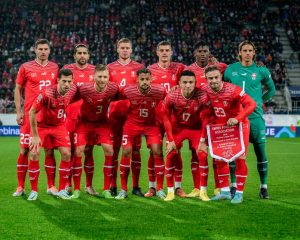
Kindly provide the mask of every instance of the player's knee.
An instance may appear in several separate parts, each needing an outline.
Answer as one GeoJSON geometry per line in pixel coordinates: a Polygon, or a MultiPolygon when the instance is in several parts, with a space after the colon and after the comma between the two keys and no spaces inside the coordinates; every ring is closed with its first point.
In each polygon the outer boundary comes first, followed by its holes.
{"type": "Polygon", "coordinates": [[[89,155],[87,156],[89,156],[93,154],[93,146],[85,146],[84,151],[85,156],[89,155]]]}
{"type": "Polygon", "coordinates": [[[104,146],[103,144],[103,149],[105,157],[106,156],[113,156],[114,150],[113,152],[113,147],[111,146],[104,146]]]}
{"type": "Polygon", "coordinates": [[[40,157],[40,151],[35,151],[37,152],[30,152],[30,159],[34,161],[38,161],[40,157]]]}
{"type": "Polygon", "coordinates": [[[75,148],[75,152],[74,153],[76,157],[82,157],[84,151],[84,147],[80,146],[79,146],[75,148]]]}
{"type": "Polygon", "coordinates": [[[45,156],[49,157],[47,156],[54,156],[54,149],[44,149],[45,155],[45,156]]]}
{"type": "Polygon", "coordinates": [[[61,157],[62,161],[69,161],[71,158],[71,151],[69,150],[62,150],[61,153],[61,157]]]}
{"type": "Polygon", "coordinates": [[[130,147],[126,147],[128,148],[123,148],[122,154],[124,158],[125,157],[127,158],[130,157],[132,154],[132,148],[130,147]]]}
{"type": "Polygon", "coordinates": [[[29,149],[27,148],[20,147],[20,153],[24,156],[28,156],[29,152],[29,149]]]}

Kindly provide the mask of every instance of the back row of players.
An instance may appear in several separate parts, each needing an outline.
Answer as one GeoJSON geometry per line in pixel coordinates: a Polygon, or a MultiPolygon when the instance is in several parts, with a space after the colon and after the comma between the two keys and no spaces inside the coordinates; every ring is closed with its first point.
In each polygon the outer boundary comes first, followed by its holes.
{"type": "MultiPolygon", "coordinates": [[[[122,38],[117,43],[118,60],[106,66],[100,65],[94,66],[88,63],[89,57],[88,47],[82,43],[75,46],[74,53],[75,63],[66,65],[59,71],[57,64],[49,61],[50,45],[46,39],[40,39],[35,44],[36,59],[21,65],[16,81],[15,98],[17,114],[17,122],[21,125],[20,134],[20,153],[17,164],[18,187],[13,196],[21,196],[25,194],[24,187],[27,169],[32,189],[27,200],[36,200],[38,196],[38,187],[40,143],[45,150],[45,167],[48,183],[47,193],[66,199],[79,197],[82,168],[82,155],[85,154],[84,167],[86,175],[86,192],[92,195],[98,195],[92,185],[94,169],[93,146],[102,144],[105,157],[103,170],[104,178],[103,197],[110,198],[123,199],[127,197],[127,181],[131,167],[132,175],[132,193],[139,196],[151,197],[155,195],[168,201],[173,200],[175,194],[181,197],[198,197],[204,201],[210,200],[207,194],[207,179],[208,173],[206,136],[205,125],[211,122],[225,123],[232,126],[240,122],[244,123],[244,137],[246,146],[249,138],[249,127],[247,116],[254,110],[250,117],[250,134],[257,157],[257,165],[261,182],[259,196],[264,199],[268,198],[267,185],[267,169],[268,163],[265,151],[265,125],[262,116],[262,100],[267,101],[274,95],[275,88],[269,72],[265,67],[259,67],[254,63],[255,51],[253,43],[244,40],[239,46],[239,62],[228,66],[211,58],[208,44],[199,41],[194,48],[195,62],[187,68],[183,63],[172,62],[172,48],[170,43],[166,41],[160,42],[157,47],[158,62],[145,69],[143,65],[131,60],[132,46],[130,39],[122,38]],[[189,139],[190,149],[192,153],[191,166],[194,188],[190,194],[185,194],[181,186],[182,172],[182,162],[180,151],[184,139],[189,139]],[[141,135],[145,135],[150,153],[148,165],[149,191],[144,195],[139,186],[141,159],[140,155],[141,135]],[[59,190],[55,186],[56,163],[54,156],[55,147],[61,152],[59,190]],[[117,193],[118,156],[121,144],[123,148],[120,164],[121,192],[117,193]],[[161,145],[165,131],[168,139],[166,165],[164,163],[161,145]],[[23,88],[25,92],[24,111],[20,108],[23,88]],[[164,174],[166,174],[168,194],[163,191],[164,174]],[[225,79],[235,84],[223,83],[222,77],[226,68],[225,79]],[[70,196],[73,178],[74,191],[70,196]],[[262,94],[262,84],[266,91],[262,94]],[[31,158],[28,164],[28,154],[31,158]]],[[[213,160],[215,183],[214,200],[229,199],[234,203],[242,203],[244,186],[247,175],[247,169],[244,155],[231,164],[231,197],[229,189],[229,166],[223,162],[213,160]]]]}

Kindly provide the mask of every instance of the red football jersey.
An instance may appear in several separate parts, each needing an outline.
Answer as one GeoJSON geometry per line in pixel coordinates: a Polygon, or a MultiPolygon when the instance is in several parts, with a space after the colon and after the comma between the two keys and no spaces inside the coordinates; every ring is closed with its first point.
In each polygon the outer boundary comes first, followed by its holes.
{"type": "Polygon", "coordinates": [[[160,84],[165,87],[165,88],[168,92],[173,87],[178,84],[179,80],[179,77],[181,73],[186,67],[184,64],[176,62],[171,62],[170,66],[166,68],[163,68],[157,63],[148,66],[148,68],[151,72],[152,79],[153,83],[160,84]]]}
{"type": "Polygon", "coordinates": [[[77,90],[76,86],[73,84],[68,92],[63,96],[59,94],[58,89],[58,84],[47,87],[45,93],[40,93],[33,104],[33,106],[38,112],[37,118],[38,126],[41,127],[57,126],[58,125],[65,124],[65,119],[66,117],[65,110],[68,105],[75,95],[77,90]]]}
{"type": "Polygon", "coordinates": [[[205,67],[203,68],[199,67],[197,63],[196,62],[187,67],[189,70],[194,72],[196,76],[196,86],[199,87],[202,85],[207,83],[207,81],[205,77],[205,68],[208,66],[213,65],[217,65],[221,71],[222,76],[223,75],[227,67],[227,64],[221,62],[215,63],[217,64],[210,63],[205,67]]]}
{"type": "Polygon", "coordinates": [[[38,63],[37,61],[33,60],[22,64],[20,68],[16,79],[16,83],[21,85],[25,90],[24,111],[28,113],[31,107],[37,96],[41,93],[45,91],[46,87],[57,83],[57,77],[59,68],[56,63],[50,61],[44,66],[38,63]]]}
{"type": "Polygon", "coordinates": [[[96,91],[95,87],[95,83],[87,83],[83,85],[78,87],[78,92],[79,96],[83,99],[83,103],[80,110],[80,119],[87,122],[94,122],[101,123],[99,122],[107,123],[107,113],[110,102],[117,97],[118,92],[119,88],[117,84],[110,82],[108,82],[107,86],[103,92],[96,91]]]}
{"type": "Polygon", "coordinates": [[[227,82],[223,82],[223,86],[221,90],[217,93],[216,93],[207,85],[206,91],[208,100],[212,107],[214,112],[216,123],[227,123],[229,118],[235,118],[239,121],[242,122],[247,120],[247,116],[256,108],[256,104],[252,98],[248,95],[238,86],[227,82]]]}
{"type": "Polygon", "coordinates": [[[133,124],[154,126],[158,124],[156,124],[156,107],[159,103],[159,102],[163,100],[166,94],[166,92],[163,86],[156,84],[151,84],[151,90],[146,94],[142,94],[139,90],[137,84],[132,84],[127,86],[122,90],[120,95],[122,99],[129,99],[130,103],[129,113],[128,113],[126,122],[132,123],[133,124]]]}
{"type": "MultiPolygon", "coordinates": [[[[64,66],[63,69],[68,69],[72,70],[73,74],[73,83],[77,85],[78,86],[80,86],[87,82],[94,82],[94,76],[95,66],[90,64],[89,64],[84,68],[80,68],[79,69],[75,62],[64,66]]],[[[82,100],[81,100],[74,103],[70,104],[66,110],[66,114],[68,119],[77,119],[80,112],[80,108],[82,104],[82,100]]]]}
{"type": "Polygon", "coordinates": [[[128,64],[124,64],[120,63],[117,59],[117,61],[111,63],[107,65],[109,72],[110,81],[114,82],[122,88],[128,85],[129,84],[135,84],[137,81],[137,72],[140,68],[141,69],[145,67],[141,64],[137,62],[131,60],[128,64]]]}
{"type": "Polygon", "coordinates": [[[185,98],[182,94],[180,87],[173,92],[167,95],[164,101],[164,107],[166,111],[167,115],[171,116],[172,125],[176,128],[180,128],[197,129],[201,130],[201,126],[200,113],[202,109],[206,107],[207,100],[205,92],[197,88],[195,90],[193,95],[189,98],[185,98]]]}

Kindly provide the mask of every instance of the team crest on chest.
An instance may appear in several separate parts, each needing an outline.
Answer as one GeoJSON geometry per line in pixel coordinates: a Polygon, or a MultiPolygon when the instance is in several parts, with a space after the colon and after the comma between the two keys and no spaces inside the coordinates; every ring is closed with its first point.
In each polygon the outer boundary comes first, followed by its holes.
{"type": "Polygon", "coordinates": [[[54,79],[55,75],[56,74],[52,73],[51,74],[52,79],[54,79]]]}
{"type": "Polygon", "coordinates": [[[93,75],[89,75],[89,80],[92,81],[93,79],[93,75]]]}
{"type": "Polygon", "coordinates": [[[134,77],[135,77],[135,71],[131,71],[131,76],[134,77]]]}
{"type": "Polygon", "coordinates": [[[228,106],[228,103],[225,99],[223,102],[224,106],[228,106]]]}
{"type": "Polygon", "coordinates": [[[175,81],[176,79],[176,75],[174,74],[172,74],[172,80],[175,81]]]}
{"type": "Polygon", "coordinates": [[[254,73],[252,73],[251,78],[252,76],[252,80],[256,80],[257,75],[254,73]]]}
{"type": "Polygon", "coordinates": [[[153,101],[151,106],[153,107],[151,108],[155,108],[156,104],[157,103],[153,101]]]}
{"type": "Polygon", "coordinates": [[[31,73],[30,76],[32,77],[36,77],[37,75],[37,73],[33,72],[35,73],[31,73]]]}

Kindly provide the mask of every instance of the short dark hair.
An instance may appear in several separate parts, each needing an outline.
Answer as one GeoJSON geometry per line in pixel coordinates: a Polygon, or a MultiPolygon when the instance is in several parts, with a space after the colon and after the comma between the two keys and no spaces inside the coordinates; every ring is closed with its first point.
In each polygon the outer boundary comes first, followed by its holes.
{"type": "Polygon", "coordinates": [[[165,40],[160,42],[157,44],[156,50],[159,50],[157,49],[161,46],[170,46],[172,50],[172,46],[170,42],[165,40]]]}
{"type": "Polygon", "coordinates": [[[187,76],[192,76],[196,78],[195,73],[193,71],[187,70],[185,70],[181,72],[179,79],[181,80],[182,77],[187,76]]]}
{"type": "Polygon", "coordinates": [[[102,64],[97,64],[95,68],[95,71],[94,72],[104,71],[107,70],[108,72],[108,69],[106,65],[102,64]]]}
{"type": "Polygon", "coordinates": [[[83,47],[87,49],[88,54],[89,53],[89,49],[87,45],[83,43],[79,43],[75,45],[74,50],[74,54],[76,54],[77,50],[79,47],[83,47]]]}
{"type": "Polygon", "coordinates": [[[139,76],[141,74],[150,74],[151,76],[151,71],[150,70],[146,68],[141,68],[143,69],[139,69],[137,72],[137,76],[139,76]]]}
{"type": "Polygon", "coordinates": [[[58,76],[59,80],[62,76],[68,76],[72,75],[73,78],[73,72],[69,69],[61,69],[58,74],[58,76]]]}
{"type": "Polygon", "coordinates": [[[209,44],[207,42],[200,40],[202,41],[199,41],[195,44],[193,50],[194,48],[194,51],[198,49],[200,47],[202,47],[207,46],[209,49],[209,44]]]}
{"type": "Polygon", "coordinates": [[[216,70],[220,72],[221,74],[221,72],[220,68],[216,65],[211,65],[205,68],[205,76],[208,72],[215,71],[216,71],[216,70]]]}
{"type": "Polygon", "coordinates": [[[41,44],[47,44],[49,47],[50,49],[50,42],[46,39],[40,39],[36,40],[36,41],[34,45],[34,46],[36,49],[38,45],[41,44]]]}

